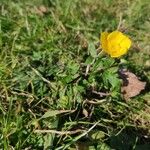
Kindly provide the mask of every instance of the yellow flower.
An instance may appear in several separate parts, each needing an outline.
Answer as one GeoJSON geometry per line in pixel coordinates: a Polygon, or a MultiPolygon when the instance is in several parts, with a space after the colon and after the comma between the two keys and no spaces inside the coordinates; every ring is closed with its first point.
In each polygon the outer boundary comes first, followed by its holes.
{"type": "Polygon", "coordinates": [[[102,48],[102,49],[112,57],[119,57],[127,53],[127,52],[131,45],[131,41],[127,36],[122,33],[118,31],[113,31],[112,33],[104,32],[101,34],[100,41],[102,48]]]}

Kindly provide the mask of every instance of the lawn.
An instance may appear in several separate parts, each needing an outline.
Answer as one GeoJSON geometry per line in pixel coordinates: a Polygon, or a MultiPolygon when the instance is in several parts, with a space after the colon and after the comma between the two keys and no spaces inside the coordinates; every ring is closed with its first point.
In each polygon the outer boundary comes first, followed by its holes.
{"type": "Polygon", "coordinates": [[[113,150],[150,150],[150,46],[149,42],[150,36],[150,9],[149,0],[64,0],[0,0],[0,149],[9,150],[113,150]],[[124,55],[118,58],[113,58],[102,50],[102,43],[100,43],[100,36],[104,31],[111,32],[116,30],[120,31],[131,39],[132,44],[128,52],[124,55]],[[125,89],[127,93],[123,93],[124,83],[122,71],[129,75],[126,77],[127,83],[131,88],[125,89]]]}

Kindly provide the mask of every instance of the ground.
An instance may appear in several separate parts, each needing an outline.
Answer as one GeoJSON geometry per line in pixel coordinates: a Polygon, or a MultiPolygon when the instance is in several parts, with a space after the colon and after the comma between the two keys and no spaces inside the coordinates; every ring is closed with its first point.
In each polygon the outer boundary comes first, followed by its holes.
{"type": "Polygon", "coordinates": [[[150,48],[149,44],[150,34],[150,9],[149,0],[68,0],[25,0],[0,0],[0,88],[0,149],[9,150],[21,150],[25,149],[32,150],[48,149],[57,150],[89,150],[109,150],[113,149],[120,150],[141,149],[146,150],[150,149],[150,63],[150,48]],[[105,31],[111,32],[115,30],[118,30],[129,36],[132,41],[132,46],[127,54],[120,58],[115,59],[102,52],[100,47],[100,34],[105,31]],[[122,82],[118,72],[123,69],[128,70],[136,75],[140,81],[146,82],[146,86],[143,91],[137,95],[126,100],[121,92],[122,82]]]}

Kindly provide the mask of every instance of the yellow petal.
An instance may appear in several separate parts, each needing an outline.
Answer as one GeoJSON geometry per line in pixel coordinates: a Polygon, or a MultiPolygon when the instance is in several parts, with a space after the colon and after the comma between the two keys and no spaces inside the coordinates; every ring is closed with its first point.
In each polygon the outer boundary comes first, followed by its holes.
{"type": "Polygon", "coordinates": [[[102,48],[104,51],[107,51],[107,37],[109,33],[107,32],[102,32],[101,34],[100,41],[102,48]]]}
{"type": "Polygon", "coordinates": [[[121,32],[117,31],[114,31],[108,35],[107,40],[112,43],[117,44],[121,42],[124,37],[124,36],[121,32]]]}
{"type": "Polygon", "coordinates": [[[108,42],[108,49],[107,53],[112,57],[118,57],[124,54],[124,52],[122,48],[121,48],[119,44],[116,44],[108,42]]]}
{"type": "Polygon", "coordinates": [[[131,41],[128,37],[124,35],[124,37],[120,43],[120,46],[128,49],[131,47],[131,41]]]}
{"type": "Polygon", "coordinates": [[[128,49],[119,49],[121,50],[117,51],[116,52],[111,54],[111,58],[112,57],[116,58],[121,56],[125,54],[126,54],[128,49]]]}

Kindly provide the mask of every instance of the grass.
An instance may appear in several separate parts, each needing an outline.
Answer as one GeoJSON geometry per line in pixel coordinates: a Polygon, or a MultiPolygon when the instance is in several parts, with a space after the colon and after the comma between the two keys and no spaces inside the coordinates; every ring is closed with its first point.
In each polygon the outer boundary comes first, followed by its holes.
{"type": "Polygon", "coordinates": [[[120,150],[139,149],[148,150],[150,147],[150,101],[149,103],[150,95],[149,89],[150,81],[150,66],[149,37],[150,25],[149,21],[150,17],[149,11],[150,7],[148,0],[100,0],[77,0],[73,1],[69,0],[62,1],[58,0],[35,0],[31,1],[15,0],[1,0],[0,3],[0,67],[0,149],[9,150],[13,149],[17,150],[28,149],[45,149],[60,150],[67,149],[71,150],[76,149],[82,150],[86,149],[93,150],[105,150],[116,149],[120,150]],[[98,56],[95,52],[95,47],[98,48],[99,38],[100,33],[104,31],[112,31],[118,28],[130,36],[133,41],[133,45],[128,54],[119,61],[103,55],[98,56]],[[141,94],[133,98],[129,102],[125,102],[120,92],[121,81],[118,77],[117,71],[121,67],[127,68],[143,80],[147,82],[147,87],[141,94]],[[103,97],[93,92],[98,91],[105,92],[103,97]],[[87,74],[88,66],[92,66],[87,74]]]}

